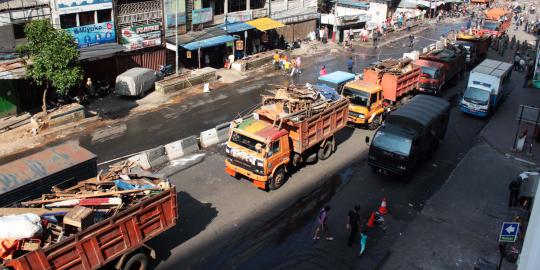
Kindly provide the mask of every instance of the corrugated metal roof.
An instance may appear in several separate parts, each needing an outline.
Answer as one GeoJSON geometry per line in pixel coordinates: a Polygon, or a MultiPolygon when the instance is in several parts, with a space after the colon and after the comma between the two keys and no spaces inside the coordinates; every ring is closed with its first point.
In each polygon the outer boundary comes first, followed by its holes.
{"type": "Polygon", "coordinates": [[[254,27],[246,23],[242,22],[235,22],[231,23],[227,23],[227,25],[223,24],[219,25],[219,27],[226,31],[228,32],[226,33],[233,33],[240,32],[252,29],[254,29],[254,27]]]}
{"type": "Polygon", "coordinates": [[[370,5],[369,2],[365,2],[350,0],[338,0],[338,5],[343,6],[349,6],[362,9],[369,9],[370,5]]]}
{"type": "Polygon", "coordinates": [[[41,179],[47,176],[92,159],[96,159],[96,155],[81,147],[76,142],[70,142],[48,148],[44,150],[5,164],[0,167],[0,195],[6,192],[41,179]]]}
{"type": "Polygon", "coordinates": [[[197,41],[182,45],[182,47],[186,49],[187,50],[196,50],[199,48],[204,48],[211,47],[219,45],[236,40],[238,38],[228,35],[221,35],[223,36],[219,36],[197,41]]]}
{"type": "Polygon", "coordinates": [[[282,23],[271,19],[267,17],[264,18],[261,18],[254,20],[246,22],[248,24],[256,28],[261,31],[265,31],[278,28],[283,27],[286,25],[282,23]]]}

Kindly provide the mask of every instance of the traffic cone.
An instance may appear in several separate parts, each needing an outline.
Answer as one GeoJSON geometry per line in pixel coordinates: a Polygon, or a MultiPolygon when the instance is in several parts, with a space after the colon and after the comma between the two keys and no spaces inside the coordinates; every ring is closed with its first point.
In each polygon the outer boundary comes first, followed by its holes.
{"type": "Polygon", "coordinates": [[[368,218],[367,227],[370,228],[374,228],[375,226],[375,214],[373,211],[372,213],[369,219],[368,218]]]}
{"type": "Polygon", "coordinates": [[[383,198],[382,203],[381,201],[381,206],[379,208],[378,212],[384,215],[385,214],[389,213],[388,212],[386,200],[386,198],[383,198]]]}

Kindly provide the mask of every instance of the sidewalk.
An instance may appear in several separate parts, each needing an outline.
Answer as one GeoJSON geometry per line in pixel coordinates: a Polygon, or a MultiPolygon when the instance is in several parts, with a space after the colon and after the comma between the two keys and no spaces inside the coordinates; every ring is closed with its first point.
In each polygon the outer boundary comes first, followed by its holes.
{"type": "MultiPolygon", "coordinates": [[[[519,173],[527,168],[518,162],[506,158],[483,142],[472,148],[455,169],[441,190],[428,201],[422,211],[408,227],[401,238],[391,247],[391,255],[381,269],[474,269],[475,262],[482,259],[496,264],[499,260],[498,241],[498,235],[503,221],[511,221],[517,210],[507,208],[508,192],[507,186],[519,173]]],[[[516,265],[505,261],[503,269],[516,269],[516,265]]]]}

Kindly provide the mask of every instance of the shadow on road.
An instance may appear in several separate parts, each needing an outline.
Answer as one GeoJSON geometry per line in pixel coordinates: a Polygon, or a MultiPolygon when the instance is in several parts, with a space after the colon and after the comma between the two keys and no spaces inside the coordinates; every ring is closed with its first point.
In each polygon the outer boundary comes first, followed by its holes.
{"type": "Polygon", "coordinates": [[[157,262],[167,260],[171,255],[170,251],[198,234],[206,228],[218,214],[218,210],[209,203],[203,203],[197,200],[187,193],[182,191],[177,193],[178,203],[178,216],[179,218],[176,226],[150,241],[150,246],[160,248],[156,248],[157,262]]]}

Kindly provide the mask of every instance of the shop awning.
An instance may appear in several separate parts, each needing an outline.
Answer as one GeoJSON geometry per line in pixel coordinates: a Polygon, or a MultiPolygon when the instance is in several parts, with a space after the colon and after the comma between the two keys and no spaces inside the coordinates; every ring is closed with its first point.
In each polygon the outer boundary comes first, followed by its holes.
{"type": "Polygon", "coordinates": [[[107,44],[102,44],[94,46],[79,49],[80,54],[79,61],[94,61],[103,59],[111,57],[115,55],[115,54],[124,50],[123,46],[116,43],[105,43],[107,44]]]}
{"type": "Polygon", "coordinates": [[[232,23],[227,23],[226,25],[224,24],[219,25],[219,27],[226,31],[228,32],[226,33],[231,33],[242,32],[247,30],[254,29],[255,27],[244,22],[234,22],[232,23]]]}
{"type": "Polygon", "coordinates": [[[278,28],[283,27],[286,25],[282,23],[271,19],[267,17],[264,18],[261,18],[254,20],[246,22],[248,24],[256,28],[261,31],[265,31],[278,28]]]}
{"type": "Polygon", "coordinates": [[[200,48],[204,48],[211,47],[219,45],[236,40],[237,38],[234,37],[229,35],[221,35],[223,36],[219,36],[192,42],[182,45],[181,46],[187,50],[195,50],[200,48]]]}

